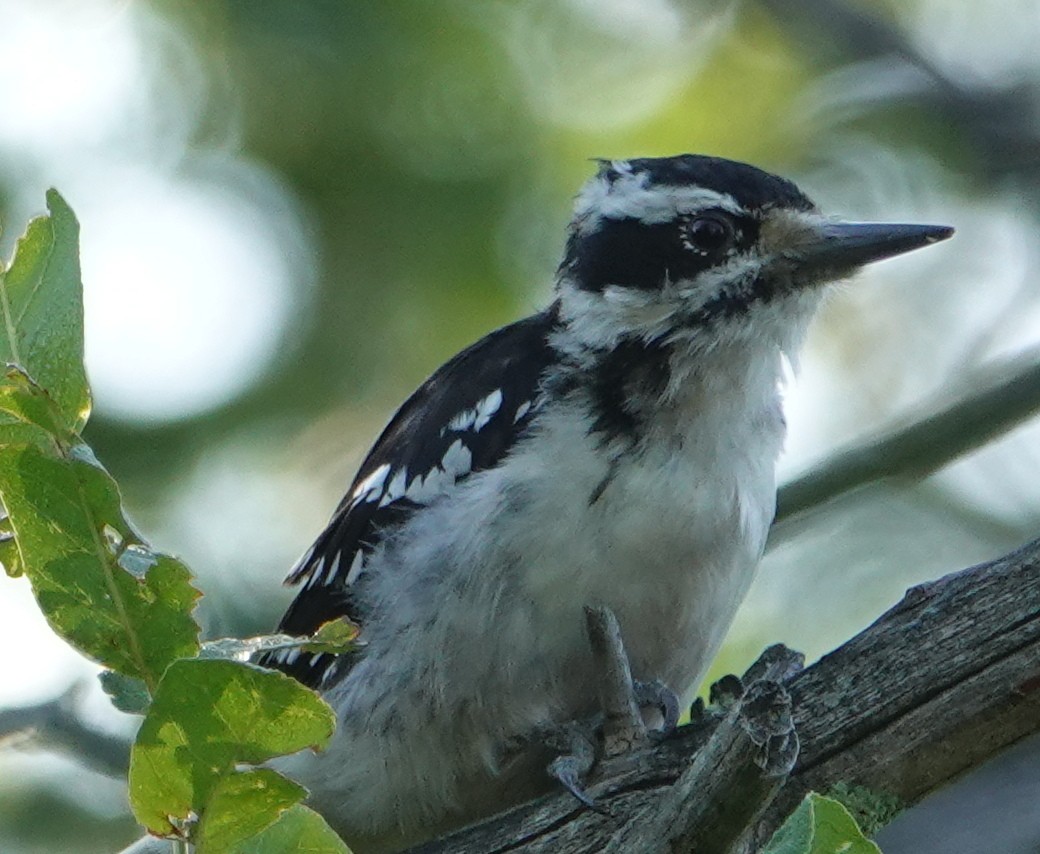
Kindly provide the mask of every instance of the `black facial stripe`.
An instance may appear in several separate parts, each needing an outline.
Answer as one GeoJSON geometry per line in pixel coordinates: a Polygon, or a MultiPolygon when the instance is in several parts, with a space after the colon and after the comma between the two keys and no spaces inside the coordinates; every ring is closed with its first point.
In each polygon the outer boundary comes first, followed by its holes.
{"type": "Polygon", "coordinates": [[[641,404],[645,402],[649,410],[664,391],[670,376],[669,347],[659,342],[646,342],[639,339],[625,339],[603,355],[592,371],[591,394],[596,418],[590,430],[609,439],[624,436],[634,441],[638,438],[645,413],[641,404]]]}
{"type": "Polygon", "coordinates": [[[563,267],[584,290],[598,291],[611,284],[650,290],[661,286],[667,272],[674,276],[680,266],[686,266],[691,259],[683,258],[683,249],[677,237],[676,224],[672,222],[652,225],[647,225],[636,219],[604,219],[594,233],[586,235],[572,233],[567,246],[563,267]]]}
{"type": "MultiPolygon", "coordinates": [[[[714,257],[692,251],[684,242],[683,228],[696,214],[663,223],[647,224],[635,218],[603,219],[591,235],[574,231],[569,238],[561,271],[567,273],[583,290],[598,291],[610,285],[652,290],[661,287],[667,277],[671,281],[692,278],[722,261],[724,257],[714,257]]],[[[737,239],[734,249],[739,252],[754,243],[758,235],[758,222],[750,217],[731,217],[735,224],[737,239]]]]}
{"type": "Polygon", "coordinates": [[[709,327],[718,321],[747,313],[755,304],[766,304],[785,293],[789,292],[789,288],[779,287],[777,282],[769,278],[756,278],[750,284],[735,291],[716,295],[695,311],[690,317],[688,323],[693,326],[709,327]]]}

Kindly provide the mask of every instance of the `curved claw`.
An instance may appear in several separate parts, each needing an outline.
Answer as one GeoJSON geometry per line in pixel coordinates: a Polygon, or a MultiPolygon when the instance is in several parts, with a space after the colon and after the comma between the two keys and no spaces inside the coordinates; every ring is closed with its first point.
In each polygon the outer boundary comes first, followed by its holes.
{"type": "Polygon", "coordinates": [[[672,734],[677,726],[680,712],[679,707],[679,701],[677,695],[660,680],[655,680],[648,682],[634,680],[633,685],[636,702],[641,707],[653,707],[660,711],[663,721],[659,731],[659,737],[666,737],[672,734]]]}
{"type": "Polygon", "coordinates": [[[579,803],[596,812],[605,815],[610,815],[609,810],[596,802],[583,786],[580,779],[584,772],[582,759],[571,754],[558,757],[550,763],[547,769],[548,773],[558,781],[579,803]]]}
{"type": "Polygon", "coordinates": [[[597,719],[584,723],[574,722],[545,730],[541,735],[543,742],[548,746],[561,752],[547,767],[548,774],[555,779],[582,805],[601,814],[610,815],[609,810],[597,803],[586,791],[581,780],[593,767],[597,759],[597,744],[596,733],[600,723],[597,719]]]}

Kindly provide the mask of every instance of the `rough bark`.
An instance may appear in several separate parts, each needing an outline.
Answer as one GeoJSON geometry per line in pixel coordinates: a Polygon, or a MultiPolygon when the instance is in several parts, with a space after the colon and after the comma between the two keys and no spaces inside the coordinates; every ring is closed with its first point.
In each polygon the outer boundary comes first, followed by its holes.
{"type": "Polygon", "coordinates": [[[1040,540],[1010,555],[908,590],[902,601],[856,637],[801,672],[783,648],[771,648],[737,685],[772,685],[771,709],[780,690],[790,697],[790,715],[802,747],[790,775],[773,774],[773,786],[762,772],[761,753],[740,737],[739,702],[702,712],[665,742],[600,763],[588,789],[609,816],[580,808],[570,795],[548,795],[416,850],[460,854],[621,851],[621,841],[657,839],[660,851],[690,850],[691,840],[721,839],[720,852],[754,852],[766,841],[808,790],[827,791],[840,782],[894,795],[904,807],[1040,728],[1040,540]],[[733,834],[727,804],[746,804],[743,833],[733,834]]]}

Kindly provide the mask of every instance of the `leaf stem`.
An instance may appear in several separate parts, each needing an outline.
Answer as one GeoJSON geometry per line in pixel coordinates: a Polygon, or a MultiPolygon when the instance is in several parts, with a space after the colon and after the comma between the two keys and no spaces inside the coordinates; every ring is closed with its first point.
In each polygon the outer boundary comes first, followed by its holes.
{"type": "Polygon", "coordinates": [[[146,683],[150,694],[154,695],[158,681],[156,675],[150,671],[132,622],[127,612],[125,603],[112,574],[112,565],[113,557],[100,537],[98,524],[83,488],[77,477],[77,492],[84,513],[88,521],[97,554],[103,569],[105,583],[119,616],[121,622],[125,628],[131,654],[139,669],[138,675],[146,683]]]}
{"type": "Polygon", "coordinates": [[[187,839],[181,838],[171,838],[171,848],[172,854],[192,854],[193,850],[193,847],[187,839]]]}
{"type": "Polygon", "coordinates": [[[14,324],[6,283],[2,278],[5,271],[0,271],[0,310],[3,314],[5,328],[8,339],[10,343],[11,355],[16,364],[22,364],[17,341],[17,331],[14,324]]]}

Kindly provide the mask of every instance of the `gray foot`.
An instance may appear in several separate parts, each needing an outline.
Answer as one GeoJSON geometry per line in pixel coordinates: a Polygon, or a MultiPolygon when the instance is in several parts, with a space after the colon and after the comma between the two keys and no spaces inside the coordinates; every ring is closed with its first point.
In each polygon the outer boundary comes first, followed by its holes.
{"type": "Polygon", "coordinates": [[[677,727],[679,715],[679,703],[677,695],[659,679],[648,682],[633,680],[633,693],[637,704],[640,708],[649,707],[657,709],[662,717],[662,725],[655,735],[659,738],[663,738],[672,734],[677,727]]]}
{"type": "Polygon", "coordinates": [[[598,757],[599,743],[597,735],[601,722],[597,719],[589,722],[572,722],[546,731],[542,734],[544,743],[560,753],[547,767],[548,774],[555,779],[580,803],[586,807],[602,814],[610,814],[607,810],[599,805],[586,791],[582,781],[595,764],[598,757]]]}

